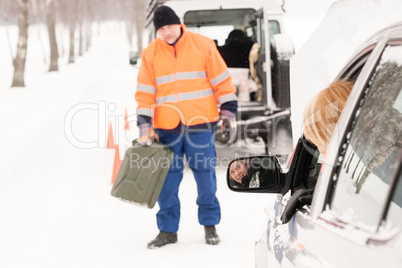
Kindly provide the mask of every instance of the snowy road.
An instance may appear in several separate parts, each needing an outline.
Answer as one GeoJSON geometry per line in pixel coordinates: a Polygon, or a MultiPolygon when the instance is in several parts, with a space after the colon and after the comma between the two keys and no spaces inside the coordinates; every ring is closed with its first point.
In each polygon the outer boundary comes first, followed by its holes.
{"type": "Polygon", "coordinates": [[[122,155],[125,147],[138,134],[133,122],[130,130],[125,131],[121,123],[125,109],[132,115],[136,109],[133,98],[136,79],[136,69],[128,65],[126,40],[121,28],[111,27],[102,29],[100,36],[96,37],[89,52],[72,65],[62,65],[59,73],[47,73],[45,68],[31,69],[26,78],[27,87],[18,89],[0,88],[0,196],[0,267],[150,267],[254,267],[254,241],[263,229],[264,208],[273,196],[232,193],[226,188],[225,169],[217,169],[218,185],[218,195],[222,208],[222,220],[217,229],[222,241],[217,247],[204,244],[203,229],[197,222],[196,202],[196,186],[190,171],[186,171],[180,190],[182,205],[182,217],[177,244],[154,250],[148,250],[145,245],[158,234],[155,218],[157,206],[151,210],[122,202],[110,196],[114,151],[104,148],[107,136],[108,122],[112,122],[122,155]]]}

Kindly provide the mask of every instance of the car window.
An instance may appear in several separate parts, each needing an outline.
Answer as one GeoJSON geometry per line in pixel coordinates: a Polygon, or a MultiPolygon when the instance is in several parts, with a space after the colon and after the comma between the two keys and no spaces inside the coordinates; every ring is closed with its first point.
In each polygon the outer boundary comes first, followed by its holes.
{"type": "Polygon", "coordinates": [[[278,21],[273,20],[269,20],[268,26],[269,28],[269,39],[271,43],[273,39],[273,36],[280,33],[280,29],[278,21]]]}
{"type": "Polygon", "coordinates": [[[375,47],[375,45],[370,45],[365,49],[354,59],[350,62],[350,64],[345,71],[342,76],[341,79],[353,82],[357,82],[356,81],[362,70],[365,64],[370,56],[372,52],[375,47]]]}
{"type": "Polygon", "coordinates": [[[233,29],[239,29],[244,30],[248,27],[253,27],[250,23],[256,21],[255,15],[256,11],[253,9],[221,9],[217,10],[198,10],[186,12],[183,19],[186,26],[187,30],[199,33],[217,41],[217,46],[224,46],[228,36],[233,29]]]}
{"type": "MultiPolygon", "coordinates": [[[[340,218],[346,221],[351,221],[371,229],[375,230],[383,218],[383,208],[389,194],[391,178],[394,170],[400,163],[397,162],[402,145],[402,95],[401,91],[402,85],[402,46],[387,46],[384,51],[363,98],[347,138],[345,149],[340,157],[340,164],[336,173],[336,180],[330,201],[330,208],[340,218]]],[[[402,214],[398,214],[400,219],[402,214]]]]}

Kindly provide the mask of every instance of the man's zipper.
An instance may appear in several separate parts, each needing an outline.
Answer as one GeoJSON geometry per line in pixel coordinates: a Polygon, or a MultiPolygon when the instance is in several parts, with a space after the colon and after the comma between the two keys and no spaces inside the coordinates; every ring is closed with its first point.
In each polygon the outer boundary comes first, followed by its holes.
{"type": "MultiPolygon", "coordinates": [[[[174,50],[175,67],[174,69],[175,81],[175,92],[177,100],[177,105],[180,111],[181,111],[180,106],[179,98],[178,94],[177,81],[177,51],[175,45],[173,46],[174,50]]],[[[181,118],[180,116],[180,120],[181,122],[181,118]]]]}

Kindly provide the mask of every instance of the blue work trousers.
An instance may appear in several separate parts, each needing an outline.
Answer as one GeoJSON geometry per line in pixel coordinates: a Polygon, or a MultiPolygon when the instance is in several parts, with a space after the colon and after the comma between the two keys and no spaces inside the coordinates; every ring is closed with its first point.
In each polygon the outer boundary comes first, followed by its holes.
{"type": "Polygon", "coordinates": [[[209,226],[216,225],[220,222],[221,214],[219,202],[216,196],[216,178],[215,167],[217,161],[215,147],[215,138],[213,129],[182,134],[170,133],[163,130],[157,130],[160,142],[169,146],[174,152],[174,157],[158,200],[159,207],[160,209],[157,214],[157,222],[159,230],[165,232],[174,233],[178,231],[180,218],[180,202],[178,194],[179,190],[179,186],[183,177],[184,163],[183,159],[184,155],[188,164],[192,171],[196,181],[198,195],[196,203],[198,206],[198,220],[201,225],[209,226]]]}

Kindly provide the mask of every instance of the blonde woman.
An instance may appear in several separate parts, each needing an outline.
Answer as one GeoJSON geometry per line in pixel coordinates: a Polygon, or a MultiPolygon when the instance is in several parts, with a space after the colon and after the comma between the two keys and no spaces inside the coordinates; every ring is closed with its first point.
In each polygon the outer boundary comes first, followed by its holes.
{"type": "Polygon", "coordinates": [[[325,154],[327,147],[346,101],[352,89],[354,84],[348,81],[340,80],[329,85],[329,87],[319,92],[316,96],[311,99],[304,112],[303,123],[304,121],[304,135],[306,139],[316,145],[321,154],[325,154]]]}

